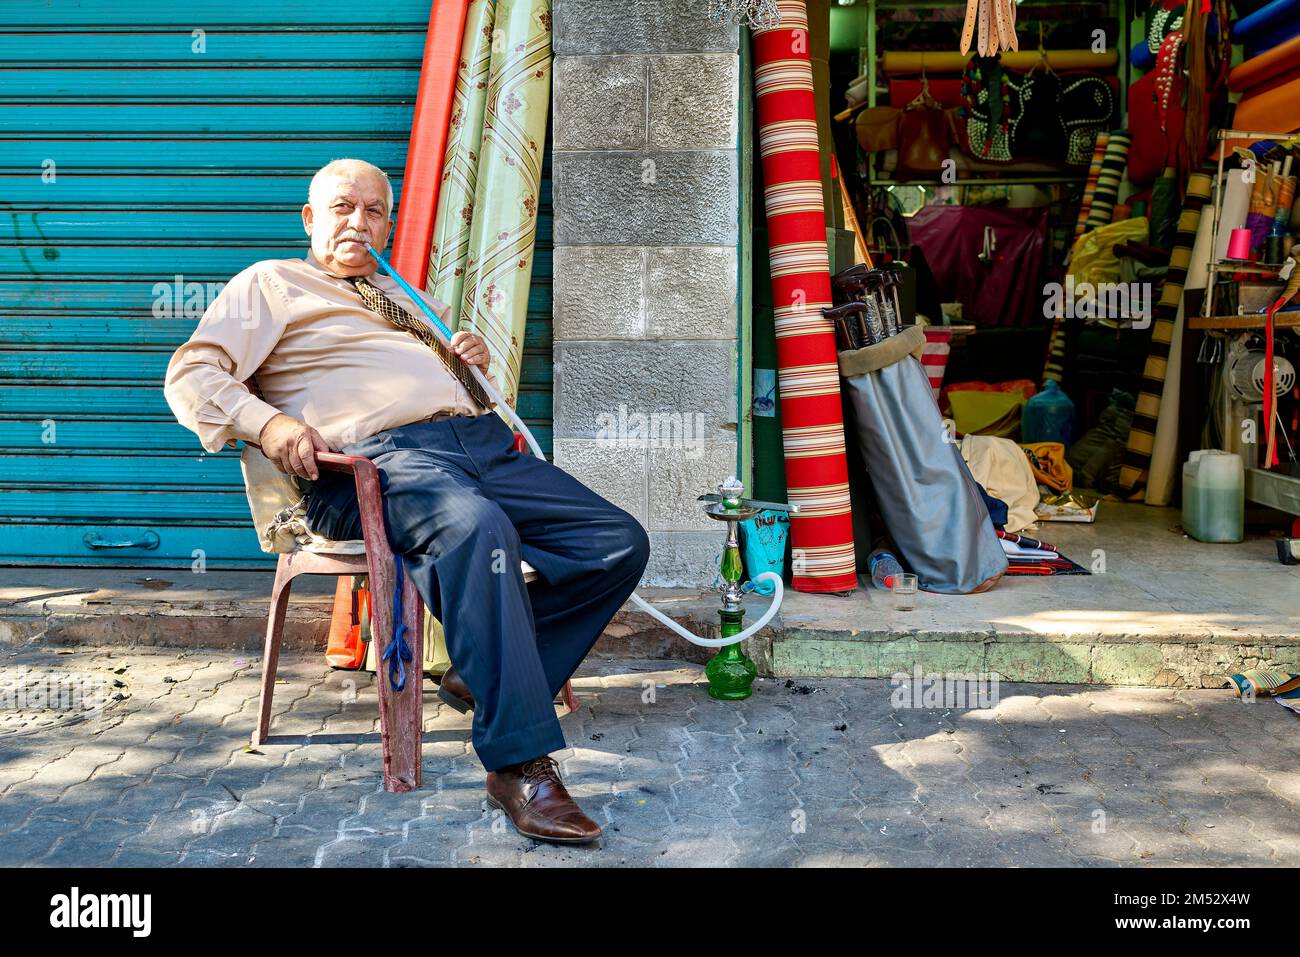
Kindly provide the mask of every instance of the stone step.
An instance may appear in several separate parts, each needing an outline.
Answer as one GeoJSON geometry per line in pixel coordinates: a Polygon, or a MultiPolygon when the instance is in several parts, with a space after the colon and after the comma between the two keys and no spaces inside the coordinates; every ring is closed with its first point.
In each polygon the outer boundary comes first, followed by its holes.
{"type": "MultiPolygon", "coordinates": [[[[1300,568],[1278,564],[1272,541],[1260,536],[1234,545],[1206,545],[1183,537],[1174,510],[1106,502],[1095,526],[1046,526],[1038,533],[1095,573],[1085,576],[1004,578],[987,593],[970,596],[918,595],[914,611],[896,610],[889,594],[864,585],[846,597],[788,591],[777,617],[745,647],[764,675],[783,678],[846,677],[885,678],[914,672],[996,674],[1004,681],[1218,688],[1227,675],[1249,668],[1273,667],[1300,673],[1300,568]]],[[[191,573],[186,570],[31,568],[0,568],[0,642],[212,648],[255,654],[262,646],[272,577],[269,571],[191,573]],[[38,597],[68,589],[74,594],[38,597]]],[[[612,621],[594,650],[597,655],[706,661],[714,652],[690,644],[629,604],[612,621]]],[[[305,576],[295,583],[286,621],[285,648],[324,652],[334,591],[333,578],[305,576]]],[[[718,624],[718,595],[709,589],[642,589],[642,596],[698,634],[715,635],[718,624]]],[[[769,599],[748,597],[746,622],[756,620],[769,599]]]]}

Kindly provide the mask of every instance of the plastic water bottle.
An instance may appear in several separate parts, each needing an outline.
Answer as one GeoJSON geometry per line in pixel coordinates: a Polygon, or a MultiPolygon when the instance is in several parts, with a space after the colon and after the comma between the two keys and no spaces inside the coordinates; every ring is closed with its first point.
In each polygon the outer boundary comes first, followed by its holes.
{"type": "Polygon", "coordinates": [[[1022,412],[1021,431],[1021,441],[1025,443],[1048,442],[1058,442],[1069,445],[1072,439],[1074,419],[1074,404],[1054,380],[1048,380],[1043,390],[1029,399],[1022,412]]]}
{"type": "Polygon", "coordinates": [[[897,576],[903,574],[903,570],[898,560],[889,550],[882,548],[872,552],[868,558],[869,569],[873,584],[879,589],[886,590],[892,588],[897,576]]]}

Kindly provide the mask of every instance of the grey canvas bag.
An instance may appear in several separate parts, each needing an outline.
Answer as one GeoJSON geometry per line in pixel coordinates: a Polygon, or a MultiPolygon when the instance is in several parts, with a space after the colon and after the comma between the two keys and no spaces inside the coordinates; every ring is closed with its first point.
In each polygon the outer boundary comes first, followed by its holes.
{"type": "Polygon", "coordinates": [[[845,422],[848,441],[856,439],[874,488],[883,521],[906,566],[917,575],[920,589],[943,594],[966,594],[987,590],[1007,570],[1007,561],[979,489],[961,455],[958,443],[946,431],[928,378],[917,356],[925,344],[921,327],[912,326],[876,345],[838,352],[843,391],[853,412],[853,422],[845,422]]]}

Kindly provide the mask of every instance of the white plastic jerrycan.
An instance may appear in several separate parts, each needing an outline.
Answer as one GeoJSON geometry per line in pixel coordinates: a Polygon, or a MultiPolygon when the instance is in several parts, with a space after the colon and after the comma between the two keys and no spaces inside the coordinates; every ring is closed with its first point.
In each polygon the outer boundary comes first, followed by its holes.
{"type": "Polygon", "coordinates": [[[1192,537],[1202,542],[1225,543],[1242,541],[1244,533],[1244,467],[1240,455],[1217,450],[1200,450],[1191,452],[1183,468],[1182,511],[1184,530],[1192,537]]]}

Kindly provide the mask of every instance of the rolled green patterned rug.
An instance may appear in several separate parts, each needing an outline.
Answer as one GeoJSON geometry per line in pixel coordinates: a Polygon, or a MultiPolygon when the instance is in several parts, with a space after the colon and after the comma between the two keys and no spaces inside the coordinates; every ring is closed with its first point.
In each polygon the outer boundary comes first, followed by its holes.
{"type": "Polygon", "coordinates": [[[466,262],[459,328],[473,330],[486,341],[493,356],[492,369],[504,398],[512,408],[516,405],[533,259],[551,79],[551,17],[549,0],[499,0],[496,9],[483,128],[466,262]]]}

